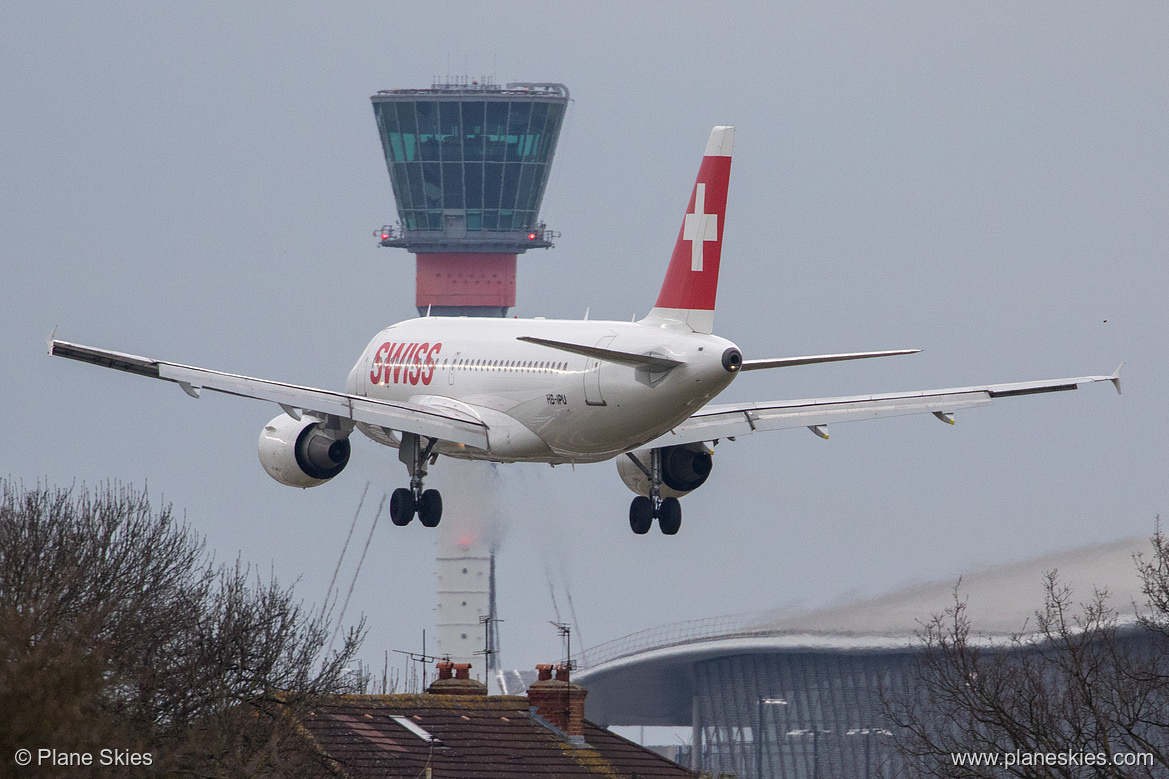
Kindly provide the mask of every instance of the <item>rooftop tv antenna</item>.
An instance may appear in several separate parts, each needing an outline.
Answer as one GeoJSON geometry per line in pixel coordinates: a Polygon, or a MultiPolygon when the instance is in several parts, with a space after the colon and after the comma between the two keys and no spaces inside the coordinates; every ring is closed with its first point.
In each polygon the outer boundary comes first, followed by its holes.
{"type": "Polygon", "coordinates": [[[406,655],[409,661],[420,663],[422,668],[422,689],[425,690],[427,683],[427,671],[430,664],[441,660],[446,661],[450,660],[449,656],[444,656],[428,655],[426,652],[426,632],[424,628],[422,632],[422,653],[413,652],[406,650],[392,650],[396,653],[406,655]]]}
{"type": "Polygon", "coordinates": [[[575,668],[572,658],[571,649],[571,636],[572,628],[570,624],[550,621],[550,624],[557,628],[558,632],[564,641],[565,655],[565,661],[564,665],[571,671],[575,668]]]}
{"type": "Polygon", "coordinates": [[[484,648],[473,654],[484,656],[488,679],[495,678],[502,694],[507,694],[506,683],[500,670],[499,655],[499,644],[497,623],[504,621],[494,616],[494,612],[480,616],[479,621],[484,629],[484,648]]]}

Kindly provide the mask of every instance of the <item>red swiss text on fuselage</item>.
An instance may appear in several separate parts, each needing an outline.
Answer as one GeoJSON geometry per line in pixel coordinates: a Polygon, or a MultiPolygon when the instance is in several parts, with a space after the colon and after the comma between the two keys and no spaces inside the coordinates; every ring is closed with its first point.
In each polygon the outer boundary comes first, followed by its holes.
{"type": "Polygon", "coordinates": [[[375,353],[369,378],[371,383],[377,385],[393,384],[430,385],[435,369],[435,359],[442,349],[442,343],[431,344],[427,342],[397,343],[387,342],[379,346],[375,353]]]}

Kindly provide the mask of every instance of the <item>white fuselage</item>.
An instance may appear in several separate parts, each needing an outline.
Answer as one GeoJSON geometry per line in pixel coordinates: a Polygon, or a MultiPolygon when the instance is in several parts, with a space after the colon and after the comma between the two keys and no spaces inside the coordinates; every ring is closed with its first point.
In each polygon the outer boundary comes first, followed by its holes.
{"type": "MultiPolygon", "coordinates": [[[[484,422],[488,429],[488,448],[482,449],[440,441],[434,451],[458,458],[561,463],[602,461],[642,446],[677,425],[721,392],[735,377],[722,365],[722,354],[734,344],[717,336],[635,322],[427,317],[404,321],[386,328],[372,339],[350,373],[346,390],[355,395],[434,406],[484,422]],[[516,339],[525,336],[681,361],[681,365],[664,372],[602,360],[516,339]]],[[[398,446],[398,436],[379,427],[358,424],[364,434],[383,445],[398,446]]]]}

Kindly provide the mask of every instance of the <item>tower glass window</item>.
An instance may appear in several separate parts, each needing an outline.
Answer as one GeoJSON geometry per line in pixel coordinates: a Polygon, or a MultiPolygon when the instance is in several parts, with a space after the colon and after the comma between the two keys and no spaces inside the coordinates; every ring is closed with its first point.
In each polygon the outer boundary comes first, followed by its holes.
{"type": "Polygon", "coordinates": [[[401,225],[407,231],[527,232],[536,226],[553,153],[567,104],[567,96],[554,92],[479,87],[462,89],[394,90],[374,95],[373,105],[401,225]]]}

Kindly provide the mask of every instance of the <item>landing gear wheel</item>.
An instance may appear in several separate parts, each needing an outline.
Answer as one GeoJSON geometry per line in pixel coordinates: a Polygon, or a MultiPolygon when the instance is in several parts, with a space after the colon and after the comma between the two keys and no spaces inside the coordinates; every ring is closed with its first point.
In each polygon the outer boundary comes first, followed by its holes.
{"type": "Polygon", "coordinates": [[[443,508],[441,495],[438,490],[428,489],[423,492],[417,508],[418,518],[422,525],[429,528],[436,527],[440,522],[443,508]]]}
{"type": "Polygon", "coordinates": [[[412,492],[407,488],[398,488],[393,491],[390,501],[390,514],[392,522],[397,526],[405,526],[411,522],[415,514],[416,507],[412,492]]]}
{"type": "Polygon", "coordinates": [[[679,532],[682,519],[680,501],[673,496],[662,499],[659,511],[659,527],[662,533],[666,535],[673,535],[679,532]]]}
{"type": "Polygon", "coordinates": [[[653,522],[653,505],[650,498],[643,496],[638,496],[633,499],[630,507],[629,518],[631,528],[634,533],[641,535],[647,534],[653,522]]]}

